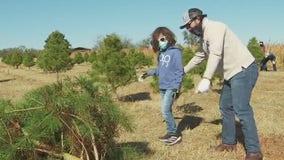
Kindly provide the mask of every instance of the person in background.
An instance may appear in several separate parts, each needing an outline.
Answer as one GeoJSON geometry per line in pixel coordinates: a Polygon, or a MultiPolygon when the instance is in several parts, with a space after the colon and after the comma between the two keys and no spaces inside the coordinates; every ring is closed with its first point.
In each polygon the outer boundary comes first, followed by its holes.
{"type": "Polygon", "coordinates": [[[140,76],[139,79],[140,81],[144,79],[149,76],[158,76],[159,80],[159,85],[162,102],[161,109],[162,115],[165,120],[167,127],[167,133],[163,136],[159,137],[160,141],[164,142],[169,145],[175,144],[181,141],[182,138],[180,133],[177,132],[177,128],[172,112],[172,105],[181,87],[182,82],[184,74],[182,60],[182,52],[179,47],[175,46],[176,42],[174,33],[166,27],[157,27],[152,34],[152,39],[151,43],[153,51],[158,54],[158,64],[156,68],[145,73],[140,76]]]}
{"type": "Polygon", "coordinates": [[[263,156],[261,151],[260,144],[254,117],[253,109],[250,105],[250,102],[252,91],[256,83],[258,76],[258,67],[253,56],[246,47],[229,27],[225,24],[220,22],[209,20],[206,15],[199,8],[191,8],[184,13],[183,20],[183,24],[179,29],[186,29],[191,33],[201,38],[202,46],[202,52],[197,52],[184,68],[185,73],[191,72],[190,71],[208,57],[206,67],[203,76],[196,89],[195,93],[204,93],[209,91],[210,87],[210,82],[214,74],[217,70],[223,75],[224,81],[220,98],[220,110],[222,117],[222,144],[213,147],[215,151],[232,151],[236,150],[236,131],[235,116],[238,117],[242,126],[242,130],[244,137],[246,153],[245,160],[263,160],[263,156]]]}
{"type": "Polygon", "coordinates": [[[261,50],[264,55],[264,57],[260,63],[261,67],[260,65],[260,71],[268,71],[267,69],[267,65],[266,65],[268,61],[271,61],[273,67],[273,71],[277,71],[276,62],[276,58],[274,54],[267,51],[265,46],[263,42],[261,41],[259,42],[260,48],[261,50]]]}

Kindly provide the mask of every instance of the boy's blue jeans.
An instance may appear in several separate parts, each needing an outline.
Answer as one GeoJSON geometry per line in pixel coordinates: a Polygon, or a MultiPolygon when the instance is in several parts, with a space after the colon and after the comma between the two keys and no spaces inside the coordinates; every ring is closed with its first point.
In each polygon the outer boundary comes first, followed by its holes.
{"type": "Polygon", "coordinates": [[[170,134],[176,134],[177,129],[174,118],[172,112],[172,106],[173,102],[175,99],[176,94],[175,93],[172,89],[161,89],[160,92],[162,99],[162,105],[161,107],[162,115],[164,118],[167,125],[167,133],[170,134]]]}
{"type": "Polygon", "coordinates": [[[259,152],[260,148],[258,136],[252,108],[249,103],[250,101],[252,91],[256,83],[258,76],[258,67],[256,63],[252,63],[248,68],[243,68],[242,72],[237,74],[229,80],[224,82],[221,94],[220,101],[220,110],[223,118],[222,135],[222,143],[227,144],[236,144],[236,136],[235,113],[240,120],[240,122],[242,125],[242,131],[244,136],[245,146],[247,153],[259,152]]]}

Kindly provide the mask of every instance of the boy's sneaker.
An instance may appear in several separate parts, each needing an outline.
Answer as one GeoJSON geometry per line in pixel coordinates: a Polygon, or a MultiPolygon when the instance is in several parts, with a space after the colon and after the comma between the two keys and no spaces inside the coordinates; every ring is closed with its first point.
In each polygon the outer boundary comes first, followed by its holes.
{"type": "Polygon", "coordinates": [[[178,143],[181,142],[182,138],[181,135],[173,135],[168,139],[169,140],[164,142],[169,145],[173,145],[178,143]]]}
{"type": "Polygon", "coordinates": [[[159,137],[160,141],[164,142],[169,145],[173,145],[181,141],[182,138],[180,134],[166,134],[165,136],[159,137]]]}
{"type": "Polygon", "coordinates": [[[172,136],[170,134],[166,134],[166,135],[159,137],[159,140],[163,142],[169,141],[167,140],[172,136]]]}

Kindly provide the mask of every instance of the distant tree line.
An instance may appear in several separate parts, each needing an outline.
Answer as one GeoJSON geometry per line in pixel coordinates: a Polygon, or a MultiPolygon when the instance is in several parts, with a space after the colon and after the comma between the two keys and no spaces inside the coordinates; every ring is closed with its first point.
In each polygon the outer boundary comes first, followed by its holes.
{"type": "MultiPolygon", "coordinates": [[[[92,63],[94,70],[91,72],[94,79],[110,83],[109,84],[114,92],[119,86],[125,85],[132,81],[135,81],[137,68],[150,65],[153,63],[150,57],[146,57],[145,54],[138,48],[149,48],[151,40],[150,37],[143,40],[136,45],[132,44],[130,40],[125,38],[122,38],[116,34],[107,35],[101,39],[98,40],[93,50],[88,54],[82,54],[81,52],[77,52],[73,58],[70,57],[71,51],[70,44],[63,34],[58,31],[53,31],[48,37],[45,42],[44,49],[42,50],[27,49],[23,46],[16,48],[0,50],[0,54],[3,62],[16,68],[22,65],[29,68],[36,65],[41,69],[47,72],[55,72],[57,73],[71,69],[74,64],[80,64],[86,62],[92,63]]],[[[184,45],[178,44],[183,50],[183,63],[185,66],[192,57],[193,57],[195,52],[201,49],[200,39],[197,37],[184,31],[183,34],[184,45]]],[[[192,75],[197,74],[202,75],[206,66],[206,61],[203,62],[189,74],[185,75],[186,82],[185,80],[183,84],[185,90],[195,87],[192,81],[192,75]]],[[[247,46],[256,59],[258,63],[262,60],[263,55],[259,47],[257,39],[254,37],[249,40],[249,42],[247,46]]],[[[158,79],[154,77],[154,81],[150,85],[158,92],[158,79]]],[[[219,74],[213,77],[220,79],[219,74]]]]}

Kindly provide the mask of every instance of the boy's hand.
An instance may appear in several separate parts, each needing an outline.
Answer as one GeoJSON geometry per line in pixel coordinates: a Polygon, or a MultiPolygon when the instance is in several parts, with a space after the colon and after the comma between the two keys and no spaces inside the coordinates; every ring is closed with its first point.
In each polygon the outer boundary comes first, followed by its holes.
{"type": "Polygon", "coordinates": [[[138,80],[139,82],[143,82],[145,78],[146,79],[148,76],[146,71],[144,74],[143,72],[143,74],[139,76],[138,80]]]}

